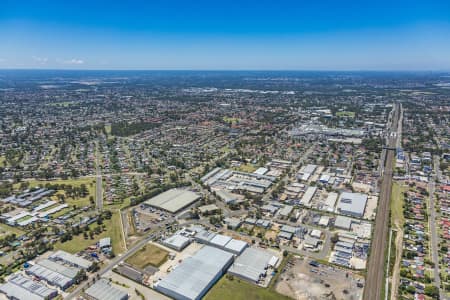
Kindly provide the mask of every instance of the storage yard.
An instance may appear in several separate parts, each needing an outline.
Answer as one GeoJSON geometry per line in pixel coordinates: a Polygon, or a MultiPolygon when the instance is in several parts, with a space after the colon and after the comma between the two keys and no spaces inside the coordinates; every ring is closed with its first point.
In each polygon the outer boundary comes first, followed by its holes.
{"type": "Polygon", "coordinates": [[[276,284],[276,291],[297,300],[318,299],[335,299],[358,300],[362,299],[364,281],[363,276],[357,275],[351,271],[328,265],[321,264],[310,260],[297,257],[294,256],[290,259],[281,273],[276,284]]]}

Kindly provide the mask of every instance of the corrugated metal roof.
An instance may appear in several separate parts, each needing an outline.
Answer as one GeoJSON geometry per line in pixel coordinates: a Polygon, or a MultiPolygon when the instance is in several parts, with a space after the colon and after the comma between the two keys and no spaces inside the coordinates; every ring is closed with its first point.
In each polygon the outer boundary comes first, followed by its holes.
{"type": "Polygon", "coordinates": [[[175,234],[170,237],[166,239],[165,239],[163,243],[168,246],[177,249],[181,249],[188,245],[190,242],[189,238],[181,235],[179,234],[175,234]]]}
{"type": "MultiPolygon", "coordinates": [[[[33,294],[43,298],[47,298],[51,295],[53,295],[57,294],[57,290],[51,289],[42,284],[35,282],[34,281],[19,274],[17,274],[9,278],[9,283],[13,284],[15,286],[19,287],[28,291],[28,294],[33,294]]],[[[27,299],[29,298],[24,298],[27,299]]]]}
{"type": "Polygon", "coordinates": [[[112,300],[119,300],[128,299],[128,294],[125,292],[119,289],[114,287],[105,279],[100,279],[94,284],[87,289],[86,289],[85,293],[95,299],[101,300],[105,299],[112,300]]]}
{"type": "Polygon", "coordinates": [[[63,288],[70,284],[72,279],[45,267],[40,265],[34,265],[30,267],[26,270],[26,271],[28,275],[33,275],[46,281],[50,284],[53,285],[63,288]]]}
{"type": "Polygon", "coordinates": [[[339,211],[343,213],[349,213],[353,215],[359,216],[363,216],[367,201],[367,195],[359,193],[355,193],[343,192],[340,197],[340,199],[337,207],[338,211],[339,211]]]}
{"type": "Polygon", "coordinates": [[[27,290],[21,287],[14,284],[8,282],[0,286],[0,292],[1,292],[8,296],[9,298],[33,300],[40,300],[45,299],[45,298],[35,294],[31,293],[27,290]]]}
{"type": "Polygon", "coordinates": [[[61,260],[85,269],[89,269],[92,265],[92,262],[81,257],[76,256],[67,252],[60,250],[59,250],[48,257],[52,260],[61,260]]]}
{"type": "Polygon", "coordinates": [[[246,242],[240,240],[232,239],[225,245],[225,249],[237,254],[241,253],[248,245],[246,242]]]}
{"type": "Polygon", "coordinates": [[[210,243],[216,246],[220,247],[224,247],[232,238],[228,236],[219,234],[218,234],[212,239],[211,239],[210,243]]]}
{"type": "Polygon", "coordinates": [[[343,228],[348,229],[350,229],[352,221],[352,219],[348,217],[342,216],[337,216],[335,220],[335,227],[343,228]]]}
{"type": "Polygon", "coordinates": [[[212,284],[214,280],[217,280],[220,276],[225,268],[232,262],[233,256],[231,253],[212,247],[205,246],[193,255],[193,256],[186,259],[162,280],[156,284],[155,289],[164,293],[167,290],[173,293],[184,296],[189,299],[197,299],[201,297],[212,284]]]}
{"type": "Polygon", "coordinates": [[[200,198],[200,195],[191,191],[183,189],[171,189],[156,196],[146,201],[145,203],[151,206],[163,209],[170,212],[174,213],[187,206],[191,204],[200,198]]]}
{"type": "Polygon", "coordinates": [[[246,278],[255,282],[257,282],[261,275],[265,274],[268,265],[272,258],[272,254],[263,250],[252,248],[247,248],[235,261],[231,268],[229,269],[229,273],[246,278]]]}
{"type": "Polygon", "coordinates": [[[72,279],[75,278],[80,270],[79,268],[71,267],[66,266],[56,262],[46,259],[45,259],[38,262],[38,265],[40,265],[48,269],[52,270],[72,279]]]}

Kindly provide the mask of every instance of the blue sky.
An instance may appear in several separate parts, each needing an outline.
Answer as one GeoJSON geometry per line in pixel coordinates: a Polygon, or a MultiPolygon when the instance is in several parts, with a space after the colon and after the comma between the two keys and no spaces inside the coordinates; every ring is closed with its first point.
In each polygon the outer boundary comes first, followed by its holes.
{"type": "Polygon", "coordinates": [[[3,0],[0,9],[0,68],[122,69],[192,69],[339,70],[450,70],[450,1],[401,0],[355,1],[346,0],[324,1],[274,1],[204,1],[200,0],[188,1],[56,1],[45,0],[37,1],[3,0]]]}

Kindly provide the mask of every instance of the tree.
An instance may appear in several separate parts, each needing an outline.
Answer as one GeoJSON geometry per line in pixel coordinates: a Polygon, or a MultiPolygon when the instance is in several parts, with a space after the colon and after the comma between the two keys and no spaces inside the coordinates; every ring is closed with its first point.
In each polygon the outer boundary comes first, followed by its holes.
{"type": "Polygon", "coordinates": [[[432,297],[434,299],[439,299],[439,290],[436,286],[432,285],[427,285],[424,290],[424,293],[428,296],[432,297]]]}
{"type": "Polygon", "coordinates": [[[339,238],[338,234],[337,233],[333,235],[330,240],[332,240],[330,241],[334,244],[338,242],[339,238]]]}

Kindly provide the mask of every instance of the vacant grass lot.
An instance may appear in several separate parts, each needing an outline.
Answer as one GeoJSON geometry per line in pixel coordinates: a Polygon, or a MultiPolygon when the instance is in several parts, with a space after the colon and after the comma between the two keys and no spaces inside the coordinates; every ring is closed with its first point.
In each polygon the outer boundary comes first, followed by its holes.
{"type": "MultiPolygon", "coordinates": [[[[57,180],[43,181],[37,180],[33,180],[29,181],[30,185],[30,188],[40,186],[44,187],[47,184],[62,184],[71,185],[74,187],[78,187],[82,185],[80,184],[85,184],[89,193],[86,197],[78,198],[75,199],[66,197],[65,200],[67,204],[71,206],[75,205],[79,207],[89,206],[90,204],[89,197],[91,196],[95,197],[95,179],[89,178],[77,178],[79,179],[57,180]]],[[[61,194],[65,194],[65,192],[59,189],[56,194],[51,197],[53,200],[57,200],[56,195],[61,194]]],[[[19,184],[16,185],[15,188],[17,188],[19,184]]]]}
{"type": "Polygon", "coordinates": [[[400,183],[394,182],[392,186],[391,199],[391,224],[396,227],[401,229],[402,227],[403,229],[404,220],[403,209],[404,201],[404,197],[403,193],[406,189],[399,184],[400,183]]]}
{"type": "Polygon", "coordinates": [[[354,118],[355,116],[355,112],[345,111],[339,111],[341,112],[336,112],[336,116],[341,117],[347,117],[354,118]]]}
{"type": "Polygon", "coordinates": [[[7,235],[14,234],[18,237],[24,234],[24,232],[19,229],[15,227],[10,226],[2,223],[0,223],[0,238],[5,236],[7,235]]]}
{"type": "MultiPolygon", "coordinates": [[[[103,224],[104,223],[107,229],[100,234],[94,236],[94,239],[85,239],[82,233],[77,236],[73,236],[72,240],[63,243],[57,242],[54,247],[57,249],[63,250],[72,253],[76,253],[98,242],[102,238],[107,237],[111,237],[112,244],[114,253],[116,254],[123,253],[125,250],[123,243],[121,224],[119,212],[114,212],[110,220],[104,220],[103,224]]],[[[90,224],[90,228],[98,227],[97,223],[90,224]]]]}
{"type": "Polygon", "coordinates": [[[290,298],[280,294],[268,288],[263,288],[253,284],[244,281],[235,277],[231,280],[226,277],[228,276],[224,276],[206,295],[204,299],[207,300],[275,300],[286,300],[290,298]]]}
{"type": "Polygon", "coordinates": [[[224,122],[235,124],[239,122],[241,120],[238,118],[232,117],[228,117],[224,116],[223,119],[224,122]]]}
{"type": "Polygon", "coordinates": [[[126,260],[126,262],[138,268],[143,269],[149,265],[156,267],[160,266],[167,260],[168,256],[168,252],[165,250],[155,245],[151,244],[147,244],[132,256],[126,260]]]}
{"type": "Polygon", "coordinates": [[[251,173],[255,171],[257,169],[254,165],[250,164],[241,164],[243,165],[238,166],[240,167],[234,168],[238,171],[251,173]]]}

